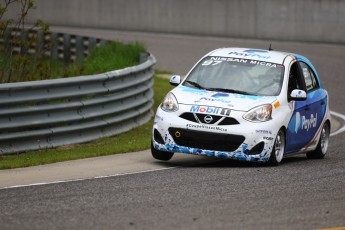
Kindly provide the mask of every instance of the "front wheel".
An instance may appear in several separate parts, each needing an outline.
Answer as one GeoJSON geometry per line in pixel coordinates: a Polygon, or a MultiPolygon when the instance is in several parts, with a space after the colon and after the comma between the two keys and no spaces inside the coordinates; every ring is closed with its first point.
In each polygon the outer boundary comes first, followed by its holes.
{"type": "Polygon", "coordinates": [[[326,123],[325,123],[322,129],[320,138],[316,149],[313,151],[307,153],[307,158],[312,159],[320,159],[324,158],[327,152],[328,148],[330,132],[330,126],[328,122],[326,123]]]}
{"type": "Polygon", "coordinates": [[[151,150],[152,156],[156,159],[164,161],[168,161],[173,157],[174,153],[167,152],[158,150],[153,147],[153,143],[151,141],[151,150]]]}
{"type": "Polygon", "coordinates": [[[274,165],[275,166],[279,164],[282,161],[285,150],[285,134],[283,130],[281,129],[280,129],[276,137],[271,155],[268,162],[270,165],[274,165]]]}

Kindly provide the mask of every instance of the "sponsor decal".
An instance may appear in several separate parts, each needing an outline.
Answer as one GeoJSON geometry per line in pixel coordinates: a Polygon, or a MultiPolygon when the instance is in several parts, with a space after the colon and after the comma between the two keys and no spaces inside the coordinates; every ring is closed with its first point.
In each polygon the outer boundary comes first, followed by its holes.
{"type": "Polygon", "coordinates": [[[259,65],[269,67],[277,68],[277,64],[266,62],[262,61],[258,61],[252,60],[251,59],[250,64],[257,65],[259,65]]]}
{"type": "Polygon", "coordinates": [[[247,50],[243,51],[245,52],[250,53],[266,53],[269,51],[265,50],[251,49],[247,50]]]}
{"type": "Polygon", "coordinates": [[[264,59],[268,59],[272,56],[266,55],[265,56],[263,52],[259,52],[256,50],[247,50],[243,52],[230,52],[229,55],[233,55],[243,57],[250,57],[264,59]]]}
{"type": "Polygon", "coordinates": [[[299,111],[298,113],[297,111],[296,116],[295,131],[296,135],[297,134],[300,126],[301,118],[299,111]]]}
{"type": "Polygon", "coordinates": [[[217,93],[211,96],[212,97],[217,98],[224,97],[228,97],[230,96],[226,93],[217,93]]]}
{"type": "Polygon", "coordinates": [[[273,137],[263,137],[264,140],[269,140],[269,141],[273,140],[273,137]]]}
{"type": "Polygon", "coordinates": [[[222,63],[223,61],[230,62],[246,63],[250,60],[246,59],[238,58],[219,57],[212,57],[208,60],[205,60],[202,64],[203,66],[212,65],[212,66],[222,63]]]}
{"type": "Polygon", "coordinates": [[[225,128],[224,128],[217,126],[211,126],[200,124],[187,124],[186,127],[189,128],[202,129],[206,129],[214,131],[219,131],[226,132],[229,131],[225,128]]]}
{"type": "Polygon", "coordinates": [[[299,129],[309,131],[309,129],[314,128],[316,128],[317,124],[317,112],[315,115],[313,114],[310,115],[310,118],[308,118],[305,116],[301,116],[299,112],[297,112],[296,115],[295,132],[297,134],[299,130],[299,129]]]}
{"type": "Polygon", "coordinates": [[[314,116],[312,113],[309,119],[308,119],[304,116],[302,116],[302,129],[309,131],[310,128],[315,128],[317,125],[317,114],[316,112],[315,117],[314,116]]]}
{"type": "Polygon", "coordinates": [[[272,131],[270,130],[256,130],[256,133],[263,134],[272,134],[272,131]]]}
{"type": "Polygon", "coordinates": [[[216,93],[210,96],[211,97],[207,96],[202,97],[194,102],[197,102],[195,103],[203,101],[220,102],[225,103],[229,103],[232,101],[224,99],[225,97],[229,97],[229,94],[225,93],[216,93]]]}
{"type": "Polygon", "coordinates": [[[203,106],[192,106],[191,105],[190,112],[197,113],[215,114],[216,115],[230,116],[230,109],[222,108],[213,107],[203,106]]]}
{"type": "MultiPolygon", "coordinates": [[[[263,61],[253,60],[241,58],[221,57],[212,57],[208,60],[206,60],[201,64],[204,66],[214,66],[219,64],[223,62],[229,62],[244,63],[254,65],[259,65],[274,68],[280,67],[281,69],[283,66],[284,65],[263,61]]],[[[271,57],[269,56],[262,56],[255,54],[243,54],[236,52],[232,52],[228,54],[242,55],[244,57],[255,57],[263,59],[267,59],[271,57]]]]}
{"type": "Polygon", "coordinates": [[[218,102],[227,103],[231,103],[231,102],[230,100],[226,100],[222,98],[215,98],[204,97],[200,98],[201,99],[194,101],[196,102],[205,101],[218,102]]]}

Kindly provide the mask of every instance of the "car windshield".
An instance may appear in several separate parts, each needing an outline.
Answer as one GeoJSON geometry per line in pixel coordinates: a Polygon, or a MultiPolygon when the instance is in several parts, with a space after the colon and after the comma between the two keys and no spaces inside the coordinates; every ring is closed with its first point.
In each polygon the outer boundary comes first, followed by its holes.
{"type": "Polygon", "coordinates": [[[222,57],[207,57],[200,61],[188,76],[184,82],[183,85],[196,88],[217,91],[250,95],[271,96],[279,95],[283,80],[284,70],[284,66],[280,64],[247,59],[222,57]]]}

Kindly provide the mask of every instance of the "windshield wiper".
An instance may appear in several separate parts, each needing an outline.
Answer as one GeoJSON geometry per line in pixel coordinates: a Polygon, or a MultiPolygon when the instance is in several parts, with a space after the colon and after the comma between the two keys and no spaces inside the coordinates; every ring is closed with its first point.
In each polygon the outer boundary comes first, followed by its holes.
{"type": "Polygon", "coordinates": [[[219,91],[229,93],[241,94],[246,95],[252,95],[257,96],[254,94],[243,91],[233,89],[219,88],[209,88],[206,90],[215,91],[219,91]]]}
{"type": "Polygon", "coordinates": [[[254,94],[243,91],[231,89],[221,88],[206,88],[195,82],[191,81],[185,81],[188,83],[194,86],[199,89],[203,89],[211,91],[219,91],[223,92],[239,94],[248,95],[253,95],[257,96],[254,94]]]}
{"type": "Polygon", "coordinates": [[[204,87],[199,84],[195,82],[191,81],[187,80],[189,81],[185,81],[188,83],[194,86],[199,89],[206,89],[204,87]]]}

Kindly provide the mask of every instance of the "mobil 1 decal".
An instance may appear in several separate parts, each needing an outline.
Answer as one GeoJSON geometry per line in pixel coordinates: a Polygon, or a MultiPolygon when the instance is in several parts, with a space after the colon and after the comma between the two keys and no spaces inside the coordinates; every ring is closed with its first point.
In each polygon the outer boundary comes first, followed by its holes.
{"type": "Polygon", "coordinates": [[[230,116],[230,111],[232,110],[225,108],[220,108],[216,107],[204,106],[195,105],[190,107],[190,112],[195,113],[201,113],[206,114],[217,115],[230,116]]]}

